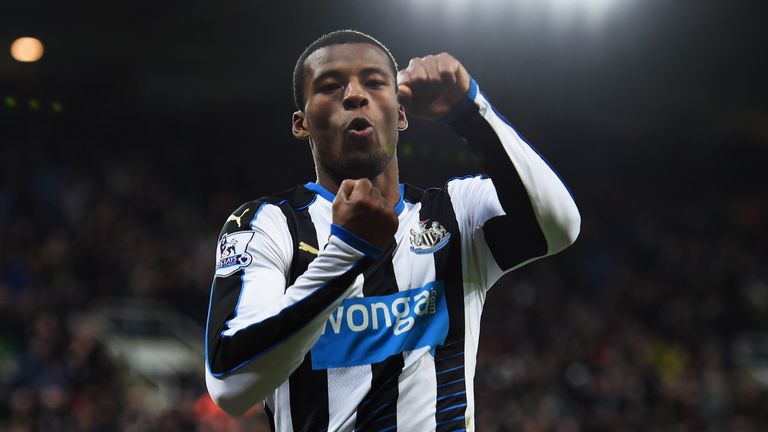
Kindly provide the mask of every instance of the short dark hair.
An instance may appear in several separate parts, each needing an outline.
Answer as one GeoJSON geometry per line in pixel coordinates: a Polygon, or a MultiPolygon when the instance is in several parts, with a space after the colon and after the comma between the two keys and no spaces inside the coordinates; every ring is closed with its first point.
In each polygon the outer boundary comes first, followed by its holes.
{"type": "MultiPolygon", "coordinates": [[[[304,91],[305,69],[304,65],[306,58],[318,49],[331,45],[350,43],[366,43],[374,46],[380,49],[386,54],[390,61],[390,66],[394,77],[397,76],[398,67],[394,58],[388,49],[380,42],[371,36],[367,34],[354,30],[338,30],[324,35],[319,38],[306,47],[298,59],[295,66],[293,76],[293,90],[294,102],[298,110],[304,111],[304,91]]],[[[394,90],[397,91],[396,85],[394,90]]]]}

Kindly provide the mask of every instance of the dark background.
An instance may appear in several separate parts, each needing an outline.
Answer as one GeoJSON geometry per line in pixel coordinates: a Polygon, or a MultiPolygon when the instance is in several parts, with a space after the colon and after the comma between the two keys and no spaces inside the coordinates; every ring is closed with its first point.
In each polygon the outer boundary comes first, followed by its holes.
{"type": "MultiPolygon", "coordinates": [[[[202,409],[204,389],[200,376],[185,377],[182,391],[155,410],[149,396],[138,397],[126,363],[105,347],[98,334],[81,331],[71,317],[90,311],[103,296],[162,300],[204,325],[217,233],[229,214],[244,201],[315,179],[308,146],[290,134],[292,65],[304,47],[322,33],[353,27],[371,34],[387,45],[403,68],[410,58],[447,50],[461,60],[494,104],[556,168],[572,190],[584,218],[579,241],[566,252],[508,275],[490,292],[484,318],[476,386],[478,430],[584,431],[621,430],[763,430],[768,425],[765,383],[758,378],[766,363],[764,334],[768,309],[768,201],[764,168],[768,158],[767,3],[759,1],[549,0],[256,2],[252,1],[74,2],[4,0],[0,6],[0,313],[0,430],[226,430],[238,427],[202,409]],[[7,48],[21,35],[41,38],[47,51],[41,61],[28,64],[13,61],[7,48]]],[[[451,176],[479,172],[467,148],[443,126],[414,120],[399,142],[401,180],[422,186],[438,186],[451,176]]],[[[262,417],[257,412],[246,427],[256,429],[262,417]]]]}

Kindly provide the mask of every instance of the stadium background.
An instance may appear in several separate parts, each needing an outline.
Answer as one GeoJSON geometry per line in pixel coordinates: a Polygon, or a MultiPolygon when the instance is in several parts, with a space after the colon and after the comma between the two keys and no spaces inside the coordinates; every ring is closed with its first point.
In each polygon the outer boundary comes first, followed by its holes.
{"type": "MultiPolygon", "coordinates": [[[[266,426],[258,409],[239,424],[215,412],[205,397],[200,351],[218,230],[232,210],[244,201],[314,179],[310,151],[290,135],[292,66],[303,47],[320,34],[339,28],[358,28],[381,39],[404,67],[410,57],[448,50],[463,62],[501,112],[552,162],[573,191],[584,217],[580,240],[563,254],[528,266],[503,279],[490,293],[483,320],[476,386],[478,431],[759,431],[768,429],[768,201],[764,168],[768,159],[767,7],[761,1],[569,0],[426,0],[293,2],[276,5],[250,1],[87,1],[4,0],[0,6],[0,431],[261,430],[266,426]],[[34,64],[12,60],[8,47],[19,36],[35,36],[45,43],[45,56],[34,64]]],[[[446,178],[478,171],[467,149],[442,126],[414,121],[400,142],[401,179],[422,186],[439,186],[446,178]]]]}

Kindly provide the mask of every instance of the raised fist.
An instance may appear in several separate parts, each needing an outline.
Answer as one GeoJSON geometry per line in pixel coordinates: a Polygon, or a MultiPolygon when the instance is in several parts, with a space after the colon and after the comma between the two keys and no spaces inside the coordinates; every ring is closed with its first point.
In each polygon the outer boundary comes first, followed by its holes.
{"type": "Polygon", "coordinates": [[[470,77],[466,70],[456,58],[446,52],[440,54],[411,59],[408,67],[400,71],[397,76],[398,86],[398,97],[400,104],[404,106],[408,114],[425,119],[438,120],[445,117],[466,95],[470,86],[470,77]]]}
{"type": "Polygon", "coordinates": [[[383,249],[392,241],[398,226],[398,219],[393,208],[389,207],[380,192],[366,177],[362,179],[348,179],[343,181],[340,186],[332,205],[332,215],[333,223],[343,227],[371,243],[383,249]]]}

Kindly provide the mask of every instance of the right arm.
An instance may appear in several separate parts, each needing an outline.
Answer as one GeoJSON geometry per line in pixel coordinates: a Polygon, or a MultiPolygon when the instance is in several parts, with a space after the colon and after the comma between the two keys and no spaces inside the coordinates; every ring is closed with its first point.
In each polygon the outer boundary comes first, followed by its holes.
{"type": "MultiPolygon", "coordinates": [[[[359,205],[363,200],[344,194],[346,201],[338,198],[334,205],[334,222],[327,245],[292,285],[286,286],[293,248],[285,217],[277,206],[267,203],[250,210],[256,213],[250,224],[241,222],[242,229],[230,221],[224,226],[217,251],[217,268],[212,287],[206,334],[206,383],[213,400],[231,415],[241,415],[286,380],[301,363],[318,338],[331,311],[352,294],[354,279],[377,259],[381,251],[382,239],[359,230],[354,222],[371,217],[372,211],[394,224],[394,229],[379,230],[392,236],[398,224],[392,210],[367,208],[373,201],[359,205]],[[360,237],[344,226],[358,230],[360,237]],[[378,245],[370,243],[362,237],[373,239],[378,245]]],[[[241,214],[249,207],[247,203],[234,213],[241,214]]]]}

